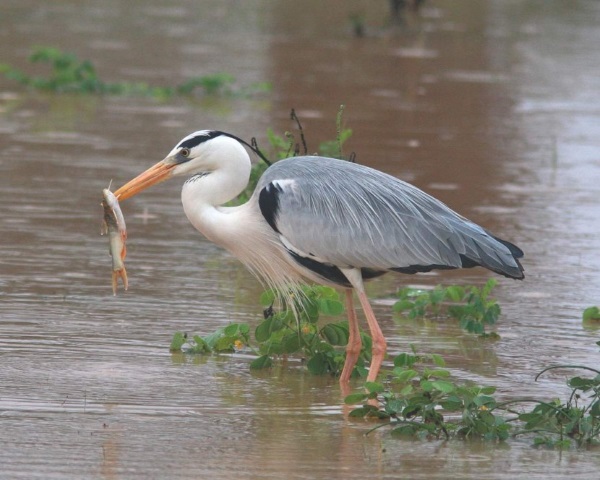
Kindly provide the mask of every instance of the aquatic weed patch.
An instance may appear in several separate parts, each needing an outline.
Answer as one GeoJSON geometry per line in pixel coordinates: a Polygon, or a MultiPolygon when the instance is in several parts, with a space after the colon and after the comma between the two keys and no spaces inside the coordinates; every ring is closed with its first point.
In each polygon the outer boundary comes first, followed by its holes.
{"type": "Polygon", "coordinates": [[[505,440],[509,434],[509,426],[504,418],[493,413],[498,404],[493,396],[496,387],[460,384],[452,380],[450,371],[445,368],[445,361],[439,354],[420,355],[413,349],[412,353],[399,354],[394,360],[394,367],[387,382],[366,384],[366,391],[352,394],[345,399],[346,403],[353,404],[377,399],[382,403],[380,408],[367,403],[351,412],[350,417],[373,417],[381,419],[387,419],[392,427],[392,435],[443,438],[454,436],[468,438],[477,436],[490,440],[505,440]]]}
{"type": "MultiPolygon", "coordinates": [[[[251,370],[271,367],[275,359],[290,355],[295,355],[305,359],[308,372],[319,375],[326,374],[339,375],[344,364],[345,350],[349,335],[347,321],[334,321],[319,325],[319,320],[324,316],[333,317],[343,313],[344,307],[336,290],[330,287],[320,286],[303,287],[302,294],[296,296],[296,304],[291,308],[286,306],[286,302],[279,302],[279,294],[272,290],[265,291],[261,296],[261,304],[265,307],[263,320],[255,327],[252,338],[250,326],[244,323],[235,323],[221,328],[209,335],[204,337],[197,335],[190,337],[180,332],[175,333],[171,345],[171,351],[181,351],[191,354],[234,352],[245,350],[257,356],[250,364],[251,370]],[[275,303],[280,303],[283,307],[277,311],[274,307],[275,303]]],[[[370,359],[371,338],[362,332],[363,349],[354,375],[366,375],[366,364],[370,359]]]]}
{"type": "Polygon", "coordinates": [[[438,317],[444,313],[448,316],[458,320],[459,326],[468,332],[484,337],[499,338],[498,334],[486,332],[486,326],[493,326],[502,312],[497,300],[490,297],[491,292],[498,282],[494,279],[490,278],[483,287],[453,285],[445,287],[437,285],[433,290],[425,290],[410,288],[401,289],[397,295],[400,299],[393,305],[393,310],[410,318],[422,318],[426,316],[434,316],[438,317]]]}
{"type": "MultiPolygon", "coordinates": [[[[332,321],[335,317],[343,314],[345,309],[338,292],[330,287],[316,285],[303,287],[301,294],[294,295],[294,305],[288,305],[277,291],[265,290],[259,300],[264,309],[264,318],[255,329],[252,336],[249,324],[233,324],[219,329],[206,337],[198,336],[184,337],[180,331],[174,335],[171,348],[191,354],[233,352],[240,350],[242,346],[258,358],[250,364],[251,368],[269,368],[275,359],[290,355],[296,355],[306,360],[306,365],[310,373],[340,375],[345,359],[345,348],[348,342],[349,332],[347,320],[332,321]],[[320,325],[322,317],[328,317],[328,323],[320,325]]],[[[495,312],[500,312],[497,302],[488,297],[495,282],[489,281],[484,288],[454,286],[440,287],[425,293],[417,293],[417,297],[412,299],[412,310],[422,316],[429,314],[430,309],[440,315],[442,301],[451,291],[455,301],[451,307],[456,310],[454,316],[460,321],[483,318],[491,306],[496,306],[495,312]]],[[[353,376],[367,377],[372,339],[368,334],[361,331],[362,349],[353,376]]],[[[438,376],[447,375],[446,370],[425,370],[426,380],[433,374],[433,384],[426,384],[433,388],[430,394],[444,385],[438,376]]],[[[407,357],[400,355],[394,359],[394,373],[407,366],[403,362],[415,363],[425,357],[407,357]]],[[[439,355],[432,355],[430,359],[434,362],[444,362],[439,355]]],[[[411,375],[414,370],[409,370],[405,375],[411,375]]]]}
{"type": "Polygon", "coordinates": [[[227,73],[215,73],[191,78],[178,85],[170,86],[162,86],[150,85],[144,82],[108,82],[101,79],[93,63],[89,60],[81,60],[74,54],[52,47],[35,47],[28,61],[33,64],[47,64],[51,70],[46,76],[29,74],[8,64],[0,64],[0,72],[7,78],[35,90],[58,93],[103,94],[108,95],[134,95],[149,96],[161,99],[167,98],[177,95],[214,95],[243,97],[270,90],[270,85],[266,83],[256,83],[243,87],[237,87],[235,78],[227,73]]]}
{"type": "Polygon", "coordinates": [[[390,426],[392,435],[416,438],[477,438],[496,441],[503,441],[513,437],[525,435],[532,438],[534,445],[556,448],[582,447],[600,445],[600,371],[586,366],[558,365],[547,367],[536,376],[535,381],[549,370],[560,369],[579,370],[596,374],[592,376],[571,376],[566,382],[572,393],[566,401],[555,399],[548,401],[526,397],[500,403],[494,396],[496,388],[492,386],[480,386],[453,380],[440,355],[419,355],[413,348],[412,352],[399,355],[394,359],[394,368],[385,383],[366,383],[364,392],[350,394],[345,400],[347,404],[364,403],[349,414],[355,418],[376,418],[386,422],[376,428],[390,426]],[[371,405],[376,400],[381,406],[371,405]]]}

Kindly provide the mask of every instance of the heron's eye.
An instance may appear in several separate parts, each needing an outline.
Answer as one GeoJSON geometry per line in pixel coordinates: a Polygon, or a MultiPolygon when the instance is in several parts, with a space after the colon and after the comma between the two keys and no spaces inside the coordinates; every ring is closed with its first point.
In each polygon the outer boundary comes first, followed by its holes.
{"type": "Polygon", "coordinates": [[[190,154],[190,150],[187,148],[182,148],[179,152],[180,155],[187,158],[190,154]]]}

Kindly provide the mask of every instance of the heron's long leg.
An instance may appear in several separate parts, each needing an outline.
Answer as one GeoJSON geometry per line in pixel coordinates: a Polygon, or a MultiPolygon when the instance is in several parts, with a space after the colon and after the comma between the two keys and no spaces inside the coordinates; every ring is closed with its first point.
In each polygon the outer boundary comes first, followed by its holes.
{"type": "Polygon", "coordinates": [[[340,383],[347,383],[349,380],[360,353],[362,345],[356,313],[353,300],[353,289],[347,288],[345,294],[346,306],[349,328],[349,338],[346,350],[346,357],[342,373],[340,377],[340,383]]]}
{"type": "Polygon", "coordinates": [[[360,269],[352,268],[347,269],[341,269],[344,274],[357,292],[358,296],[366,318],[372,339],[372,358],[369,373],[367,377],[367,381],[375,381],[379,372],[387,347],[385,339],[379,326],[367,296],[364,289],[362,274],[360,269]]]}
{"type": "Polygon", "coordinates": [[[364,289],[360,289],[358,292],[358,296],[362,306],[370,331],[372,339],[372,357],[367,381],[371,382],[375,381],[377,377],[386,352],[387,344],[378,323],[364,289]]]}

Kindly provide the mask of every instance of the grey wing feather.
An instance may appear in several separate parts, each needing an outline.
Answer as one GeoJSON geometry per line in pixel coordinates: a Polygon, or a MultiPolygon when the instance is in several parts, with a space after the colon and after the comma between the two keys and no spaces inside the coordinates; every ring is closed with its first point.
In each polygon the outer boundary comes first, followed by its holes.
{"type": "Polygon", "coordinates": [[[348,162],[321,157],[298,157],[279,161],[267,170],[255,190],[259,192],[271,185],[277,187],[277,205],[273,212],[276,229],[287,243],[299,252],[342,268],[348,267],[367,268],[376,270],[427,271],[433,268],[456,268],[480,265],[501,274],[515,278],[523,278],[522,269],[517,259],[523,254],[517,247],[495,237],[485,230],[456,213],[442,203],[413,186],[377,170],[348,162]]]}

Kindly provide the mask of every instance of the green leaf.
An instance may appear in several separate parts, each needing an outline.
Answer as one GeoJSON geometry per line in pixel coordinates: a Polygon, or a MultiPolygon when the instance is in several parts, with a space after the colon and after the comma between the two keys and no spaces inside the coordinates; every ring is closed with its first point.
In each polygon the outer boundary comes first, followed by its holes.
{"type": "Polygon", "coordinates": [[[272,366],[272,362],[271,358],[267,355],[264,355],[257,358],[250,363],[250,369],[261,369],[268,368],[272,366]]]}
{"type": "Polygon", "coordinates": [[[301,343],[299,334],[295,332],[285,336],[282,340],[282,348],[283,352],[289,354],[297,352],[301,349],[301,343]]]}
{"type": "Polygon", "coordinates": [[[414,391],[415,390],[412,384],[408,384],[400,390],[400,394],[404,396],[406,396],[411,395],[414,391]]]}
{"type": "Polygon", "coordinates": [[[359,393],[354,393],[349,395],[345,397],[344,402],[346,404],[354,404],[363,403],[368,398],[368,394],[363,392],[357,392],[359,393]]]}
{"type": "Polygon", "coordinates": [[[367,389],[369,393],[380,393],[384,392],[384,387],[382,384],[375,382],[366,382],[365,384],[365,388],[367,389]]]}
{"type": "Polygon", "coordinates": [[[183,346],[186,341],[186,335],[182,332],[175,332],[172,339],[170,346],[170,351],[172,352],[181,351],[181,347],[183,346]]]}
{"type": "Polygon", "coordinates": [[[410,355],[406,353],[401,353],[394,358],[394,366],[399,367],[412,367],[413,364],[417,362],[417,357],[413,355],[410,355]]]}
{"type": "MultiPolygon", "coordinates": [[[[223,336],[224,328],[220,328],[216,330],[216,331],[202,339],[210,348],[213,348],[217,341],[223,336]]],[[[196,337],[194,337],[194,340],[196,340],[196,337]]],[[[202,337],[197,337],[200,338],[202,337]]]]}
{"type": "Polygon", "coordinates": [[[500,314],[500,309],[499,305],[495,304],[488,306],[488,308],[483,315],[483,322],[486,324],[491,325],[495,324],[500,314]]]}
{"type": "Polygon", "coordinates": [[[424,392],[431,392],[434,388],[433,382],[428,380],[421,380],[420,385],[424,392]]]}
{"type": "Polygon", "coordinates": [[[328,368],[329,364],[328,364],[326,355],[318,353],[307,361],[307,368],[309,372],[315,375],[322,375],[328,372],[328,368]]]}
{"type": "Polygon", "coordinates": [[[224,335],[232,337],[238,335],[239,329],[239,324],[234,323],[225,327],[224,331],[224,335]]]}
{"type": "Polygon", "coordinates": [[[210,353],[212,350],[211,346],[207,342],[206,340],[196,334],[193,338],[194,345],[190,349],[186,350],[186,353],[192,353],[197,354],[210,353]]]}
{"type": "Polygon", "coordinates": [[[342,302],[335,300],[325,298],[321,298],[318,303],[318,306],[321,313],[332,316],[339,315],[344,312],[344,307],[342,302]]]}
{"type": "Polygon", "coordinates": [[[487,298],[491,292],[493,288],[497,285],[497,280],[493,278],[488,279],[488,280],[483,288],[481,295],[482,298],[487,298]]]}
{"type": "Polygon", "coordinates": [[[406,310],[412,309],[415,303],[407,299],[403,299],[398,301],[393,305],[393,311],[396,312],[402,312],[406,310]]]}
{"type": "Polygon", "coordinates": [[[428,373],[429,377],[444,378],[450,377],[450,373],[448,370],[442,369],[434,369],[436,370],[432,370],[428,371],[428,373]]]}
{"type": "Polygon", "coordinates": [[[243,336],[247,336],[249,333],[249,325],[245,323],[241,323],[243,324],[238,324],[238,330],[240,335],[243,336]]]}
{"type": "Polygon", "coordinates": [[[482,387],[480,390],[481,393],[486,395],[490,395],[496,392],[496,387],[490,386],[486,387],[482,387]]]}
{"type": "Polygon", "coordinates": [[[280,330],[285,327],[284,322],[282,322],[281,317],[278,313],[277,315],[270,317],[266,319],[258,325],[255,331],[255,338],[257,342],[261,343],[266,341],[270,338],[272,334],[280,330]]]}
{"type": "Polygon", "coordinates": [[[484,424],[488,427],[492,427],[496,425],[496,421],[495,417],[491,412],[483,410],[479,412],[479,418],[482,422],[484,424]]]}
{"type": "Polygon", "coordinates": [[[494,406],[496,403],[495,398],[490,396],[484,395],[479,395],[473,399],[473,403],[478,406],[480,407],[485,405],[486,406],[491,407],[489,406],[494,406]]]}
{"type": "Polygon", "coordinates": [[[308,322],[314,324],[318,322],[319,316],[319,307],[317,303],[313,298],[307,298],[302,300],[302,314],[305,314],[308,322]]]}
{"type": "Polygon", "coordinates": [[[275,301],[277,295],[276,291],[272,289],[268,289],[268,290],[263,291],[260,297],[259,301],[262,306],[268,306],[272,305],[275,301]]]}
{"type": "Polygon", "coordinates": [[[223,336],[216,341],[212,349],[217,352],[221,352],[234,351],[234,347],[235,337],[229,337],[223,336]]]}
{"type": "Polygon", "coordinates": [[[444,299],[446,295],[446,290],[441,287],[437,287],[429,292],[429,301],[433,304],[437,304],[444,300],[444,299]]]}
{"type": "Polygon", "coordinates": [[[411,380],[417,376],[418,372],[414,370],[410,369],[405,369],[402,367],[395,367],[393,371],[394,374],[397,380],[401,382],[405,383],[411,380]]]}
{"type": "Polygon", "coordinates": [[[600,320],[600,310],[597,306],[593,306],[585,309],[583,313],[583,321],[600,320]]]}
{"type": "Polygon", "coordinates": [[[402,425],[392,430],[391,435],[394,437],[412,437],[417,434],[418,428],[419,427],[412,425],[402,425]]]}
{"type": "Polygon", "coordinates": [[[339,295],[337,291],[332,287],[324,286],[316,286],[312,288],[314,288],[316,292],[321,298],[326,299],[335,300],[339,301],[339,295]]]}
{"type": "Polygon", "coordinates": [[[456,387],[453,383],[441,380],[436,380],[431,382],[432,386],[436,389],[444,393],[450,393],[454,391],[456,387]]]}
{"type": "Polygon", "coordinates": [[[440,367],[444,367],[445,366],[445,362],[442,356],[438,354],[432,354],[431,357],[434,364],[440,367]]]}
{"type": "Polygon", "coordinates": [[[323,337],[326,341],[332,345],[341,346],[347,345],[349,333],[347,328],[345,328],[339,324],[333,323],[332,324],[328,324],[323,327],[320,332],[323,337]]]}
{"type": "Polygon", "coordinates": [[[372,410],[366,407],[360,407],[355,409],[354,409],[349,413],[349,417],[354,418],[363,418],[372,410]]]}
{"type": "Polygon", "coordinates": [[[404,400],[397,398],[392,395],[391,398],[388,398],[388,394],[384,393],[384,406],[385,412],[391,415],[395,415],[402,411],[402,409],[406,406],[406,402],[404,400]]]}
{"type": "Polygon", "coordinates": [[[577,376],[569,379],[567,383],[569,387],[585,391],[599,385],[599,382],[593,379],[585,378],[577,376]]]}
{"type": "Polygon", "coordinates": [[[463,409],[463,401],[462,401],[457,397],[449,397],[449,398],[445,400],[440,402],[440,406],[444,409],[448,411],[459,411],[463,409]]]}
{"type": "Polygon", "coordinates": [[[273,317],[269,317],[257,326],[255,332],[255,338],[257,342],[261,343],[266,341],[270,338],[271,334],[271,326],[273,317]]]}
{"type": "Polygon", "coordinates": [[[449,299],[454,302],[459,302],[464,298],[465,292],[464,288],[460,286],[450,286],[446,288],[446,292],[449,299]]]}

